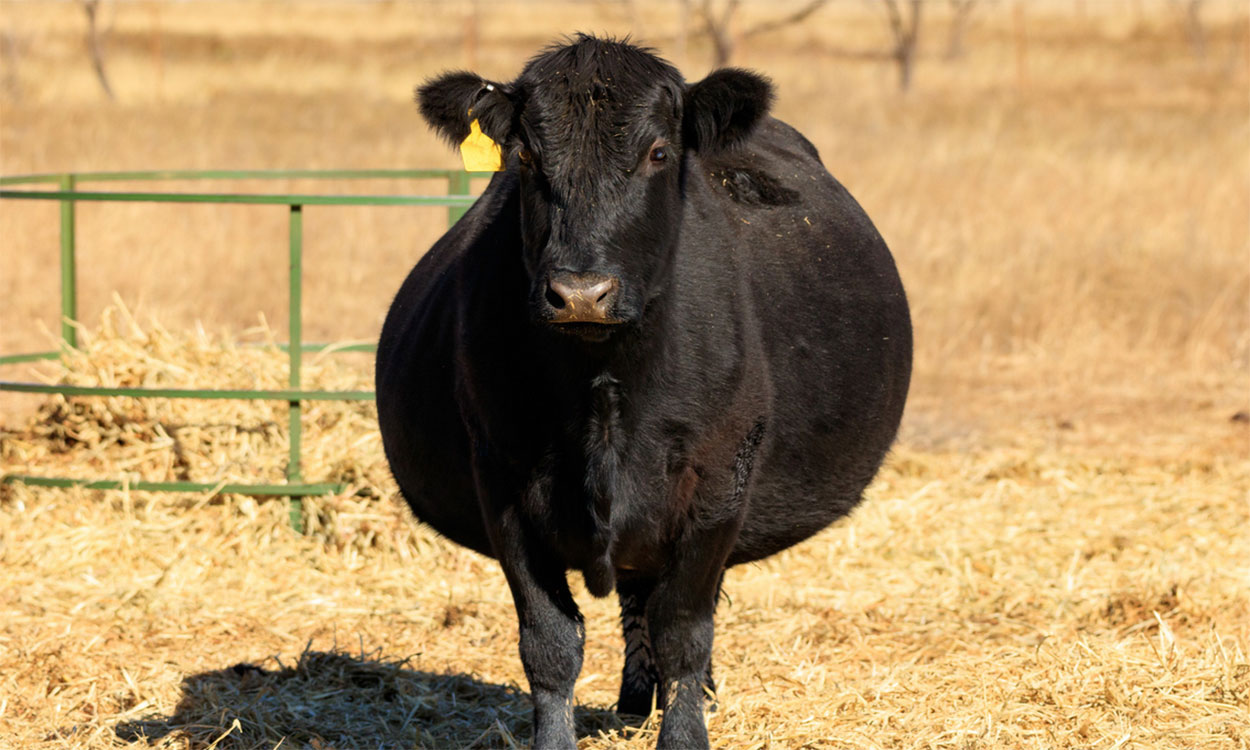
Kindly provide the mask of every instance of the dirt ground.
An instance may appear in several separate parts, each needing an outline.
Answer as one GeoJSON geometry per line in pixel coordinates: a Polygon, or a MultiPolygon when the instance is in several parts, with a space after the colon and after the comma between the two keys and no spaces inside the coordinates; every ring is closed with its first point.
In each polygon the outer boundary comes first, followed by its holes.
{"type": "MultiPolygon", "coordinates": [[[[1250,22],[1238,2],[1203,2],[1205,45],[1200,55],[1175,2],[1048,0],[985,4],[973,14],[962,56],[947,60],[948,5],[930,1],[913,90],[895,91],[886,18],[877,3],[832,3],[803,25],[742,39],[732,61],[774,77],[779,114],[809,135],[894,248],[916,317],[917,371],[899,443],[854,515],[778,557],[728,572],[713,651],[720,699],[707,721],[715,746],[738,748],[1048,748],[1248,750],[1250,735],[1250,22]]],[[[305,535],[290,529],[287,501],[229,495],[81,491],[0,484],[0,748],[525,748],[531,723],[511,601],[497,565],[417,527],[395,497],[369,404],[317,403],[304,414],[306,478],[347,483],[345,494],[304,501],[305,535]]],[[[75,169],[453,167],[456,159],[417,120],[411,86],[441,68],[471,67],[506,80],[536,48],[566,30],[638,31],[697,80],[709,67],[709,45],[694,31],[682,42],[674,3],[484,3],[475,27],[466,5],[421,3],[103,3],[102,25],[116,101],[106,101],[91,73],[77,4],[0,1],[0,175],[75,169]]],[[[285,336],[285,217],[263,209],[96,204],[79,210],[84,349],[53,364],[2,369],[0,378],[81,384],[282,387],[286,358],[271,345],[285,336]]],[[[5,473],[208,481],[281,481],[287,452],[285,405],[7,396],[0,400],[0,459],[5,473]]],[[[307,212],[306,335],[323,341],[371,340],[400,277],[445,226],[445,209],[329,209],[307,212]]],[[[0,200],[0,351],[48,349],[56,314],[56,206],[0,200]]],[[[624,726],[613,711],[622,650],[613,602],[591,598],[574,582],[589,634],[576,711],[583,750],[653,746],[657,725],[624,726]]],[[[369,389],[368,357],[342,354],[306,358],[307,387],[369,389]]],[[[169,184],[174,189],[442,192],[439,184],[169,184]]],[[[738,34],[792,4],[745,3],[738,34]]]]}

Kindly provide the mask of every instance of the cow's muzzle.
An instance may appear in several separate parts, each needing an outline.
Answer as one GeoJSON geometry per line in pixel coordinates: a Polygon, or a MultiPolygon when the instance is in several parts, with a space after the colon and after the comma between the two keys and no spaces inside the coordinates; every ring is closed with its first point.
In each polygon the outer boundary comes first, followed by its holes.
{"type": "Polygon", "coordinates": [[[585,332],[593,333],[602,327],[601,333],[608,334],[608,327],[624,322],[613,313],[620,292],[620,280],[616,277],[594,272],[583,273],[557,272],[550,275],[544,299],[548,307],[548,322],[569,332],[581,335],[585,332]]]}

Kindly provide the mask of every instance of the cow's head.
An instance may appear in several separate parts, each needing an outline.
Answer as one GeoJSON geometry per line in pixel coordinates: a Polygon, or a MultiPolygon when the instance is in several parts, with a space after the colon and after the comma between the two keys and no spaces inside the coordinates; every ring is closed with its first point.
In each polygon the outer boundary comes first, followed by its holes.
{"type": "Polygon", "coordinates": [[[517,79],[509,83],[491,82],[469,72],[450,72],[427,82],[417,91],[421,113],[434,129],[455,145],[466,139],[475,119],[483,132],[501,146],[506,169],[519,172],[524,260],[531,282],[530,305],[538,319],[589,341],[605,341],[619,325],[639,321],[648,303],[662,293],[681,225],[683,183],[690,153],[710,154],[742,143],[769,108],[773,91],[765,78],[739,69],[718,69],[699,82],[688,86],[676,69],[647,50],[623,42],[580,35],[565,44],[550,47],[530,61],[517,79]]]}

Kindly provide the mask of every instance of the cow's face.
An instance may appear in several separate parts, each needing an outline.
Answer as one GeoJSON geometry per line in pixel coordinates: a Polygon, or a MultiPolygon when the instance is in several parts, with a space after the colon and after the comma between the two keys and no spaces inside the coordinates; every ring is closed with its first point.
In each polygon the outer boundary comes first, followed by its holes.
{"type": "Polygon", "coordinates": [[[732,147],[745,138],[768,109],[772,95],[768,81],[749,72],[725,68],[688,87],[674,67],[647,51],[628,44],[581,36],[567,45],[552,47],[532,60],[516,80],[507,84],[488,82],[471,73],[450,73],[428,82],[417,92],[422,114],[444,136],[457,144],[469,134],[472,120],[502,147],[507,169],[519,174],[524,262],[530,278],[530,305],[536,319],[588,341],[605,341],[620,327],[640,320],[649,302],[663,293],[681,225],[683,184],[688,152],[709,152],[732,147]]]}

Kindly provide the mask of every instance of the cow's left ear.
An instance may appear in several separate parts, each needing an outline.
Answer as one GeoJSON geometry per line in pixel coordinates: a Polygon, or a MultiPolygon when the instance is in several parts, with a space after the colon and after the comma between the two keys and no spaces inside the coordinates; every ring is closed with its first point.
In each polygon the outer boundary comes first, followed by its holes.
{"type": "Polygon", "coordinates": [[[429,80],[417,89],[416,98],[421,114],[436,132],[454,146],[462,142],[470,133],[472,120],[478,120],[482,131],[497,142],[504,142],[511,134],[514,106],[505,86],[488,81],[471,72],[458,71],[444,74],[429,80]]]}
{"type": "Polygon", "coordinates": [[[687,89],[684,102],[683,135],[686,146],[705,154],[732,147],[744,141],[767,114],[774,99],[772,83],[763,76],[746,70],[734,68],[721,68],[687,89]]]}

